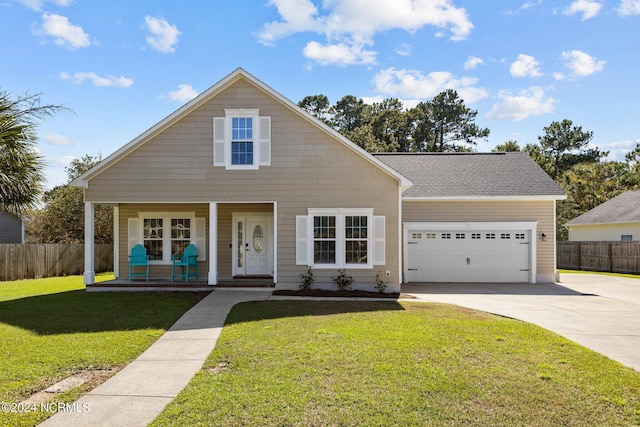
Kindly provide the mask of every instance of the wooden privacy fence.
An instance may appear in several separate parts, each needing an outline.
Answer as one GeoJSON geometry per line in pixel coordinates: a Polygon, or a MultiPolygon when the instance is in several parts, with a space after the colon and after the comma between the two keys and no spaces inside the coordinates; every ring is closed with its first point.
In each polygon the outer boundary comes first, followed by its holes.
{"type": "Polygon", "coordinates": [[[557,267],[564,269],[613,272],[622,273],[640,273],[640,241],[623,242],[621,241],[600,241],[596,242],[592,241],[572,241],[570,242],[557,242],[557,267]]]}
{"type": "MultiPolygon", "coordinates": [[[[83,274],[84,270],[84,244],[0,244],[0,281],[15,280],[83,274]]],[[[113,271],[113,244],[95,244],[95,272],[113,271]]]]}

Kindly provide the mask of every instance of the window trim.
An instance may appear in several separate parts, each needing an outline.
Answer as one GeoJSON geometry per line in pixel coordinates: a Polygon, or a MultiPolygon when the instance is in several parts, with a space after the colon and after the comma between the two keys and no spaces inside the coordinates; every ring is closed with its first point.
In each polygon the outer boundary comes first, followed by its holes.
{"type": "Polygon", "coordinates": [[[225,168],[231,170],[256,170],[259,168],[260,151],[260,144],[258,140],[260,133],[260,128],[259,109],[225,109],[225,168]],[[253,160],[253,164],[232,164],[232,124],[235,118],[252,118],[252,132],[253,160]]]}
{"type": "Polygon", "coordinates": [[[149,260],[149,265],[171,265],[171,219],[190,219],[191,223],[190,237],[189,239],[191,244],[197,245],[197,240],[196,219],[195,212],[138,212],[138,243],[144,245],[144,219],[163,219],[163,236],[162,240],[163,252],[163,256],[162,260],[149,260]]]}
{"type": "Polygon", "coordinates": [[[374,265],[374,221],[373,208],[308,208],[308,213],[307,228],[306,232],[309,237],[307,243],[308,265],[315,269],[373,269],[374,265]],[[335,239],[336,261],[334,264],[322,263],[315,263],[314,256],[314,240],[313,236],[314,220],[316,216],[335,216],[336,234],[335,239]],[[367,217],[367,263],[346,263],[346,239],[345,218],[348,216],[363,216],[367,217]]]}

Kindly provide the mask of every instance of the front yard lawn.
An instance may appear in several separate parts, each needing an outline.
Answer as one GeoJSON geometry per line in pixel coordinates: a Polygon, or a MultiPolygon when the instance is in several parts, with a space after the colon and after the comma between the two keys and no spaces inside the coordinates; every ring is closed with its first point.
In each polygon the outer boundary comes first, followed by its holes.
{"type": "Polygon", "coordinates": [[[153,426],[199,425],[208,426],[408,426],[509,425],[562,426],[633,425],[640,423],[640,373],[534,325],[450,305],[421,303],[369,302],[266,301],[240,304],[232,310],[215,348],[202,369],[185,389],[154,422],[153,426]]]}
{"type": "MultiPolygon", "coordinates": [[[[156,340],[186,311],[207,293],[164,293],[156,292],[86,293],[81,275],[65,277],[7,282],[0,282],[0,402],[16,403],[41,390],[75,373],[88,370],[121,368],[137,357],[156,340]]],[[[50,415],[39,411],[24,413],[8,413],[3,410],[0,414],[0,426],[34,426],[50,415]]],[[[76,390],[61,395],[60,399],[70,402],[76,399],[82,390],[76,390]]],[[[101,275],[96,280],[107,280],[113,276],[101,275]]]]}

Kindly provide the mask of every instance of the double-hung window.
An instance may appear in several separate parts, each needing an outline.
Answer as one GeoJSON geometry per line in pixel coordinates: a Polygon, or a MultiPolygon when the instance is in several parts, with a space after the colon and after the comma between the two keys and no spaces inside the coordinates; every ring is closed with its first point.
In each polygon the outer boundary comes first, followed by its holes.
{"type": "Polygon", "coordinates": [[[313,244],[314,248],[313,252],[314,264],[336,264],[336,217],[328,215],[318,215],[313,217],[313,244]]]}
{"type": "Polygon", "coordinates": [[[350,215],[345,217],[345,264],[368,264],[368,216],[350,215]]]}
{"type": "Polygon", "coordinates": [[[298,265],[307,265],[317,268],[373,268],[373,264],[378,265],[384,264],[385,255],[384,216],[373,216],[373,209],[358,209],[338,208],[336,209],[308,209],[308,215],[296,217],[296,260],[298,265]]]}
{"type": "Polygon", "coordinates": [[[232,122],[231,151],[231,165],[253,165],[254,150],[253,133],[253,117],[232,117],[231,124],[232,122]]]}
{"type": "Polygon", "coordinates": [[[271,118],[267,116],[259,116],[259,109],[225,109],[225,117],[214,117],[213,135],[214,143],[214,166],[223,166],[227,169],[257,169],[261,166],[267,166],[271,164],[271,118]]]}
{"type": "Polygon", "coordinates": [[[141,244],[146,248],[149,261],[153,264],[170,264],[173,256],[182,254],[186,246],[193,244],[198,248],[198,260],[202,261],[206,260],[206,225],[205,218],[196,218],[194,212],[139,212],[137,217],[128,219],[128,230],[129,252],[135,244],[141,244]]]}

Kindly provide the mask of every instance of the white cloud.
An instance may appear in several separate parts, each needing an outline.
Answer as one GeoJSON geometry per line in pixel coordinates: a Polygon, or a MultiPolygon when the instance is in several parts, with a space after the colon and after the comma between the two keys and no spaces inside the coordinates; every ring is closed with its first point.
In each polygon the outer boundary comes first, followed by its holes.
{"type": "Polygon", "coordinates": [[[57,6],[64,7],[70,6],[73,2],[73,0],[18,0],[16,1],[26,7],[36,11],[40,11],[45,3],[52,3],[57,6]]]}
{"type": "Polygon", "coordinates": [[[392,2],[385,0],[370,0],[366,2],[359,0],[332,0],[322,2],[323,11],[319,10],[310,0],[270,0],[269,5],[276,7],[282,20],[265,23],[257,36],[260,43],[270,46],[279,40],[299,32],[312,32],[325,37],[325,43],[314,41],[306,45],[305,55],[310,54],[309,58],[324,64],[371,63],[371,58],[375,56],[375,52],[362,49],[365,45],[372,46],[374,35],[378,32],[397,29],[414,32],[428,25],[449,31],[451,40],[464,40],[474,28],[465,9],[454,6],[451,0],[396,0],[392,2]],[[338,60],[330,59],[337,56],[338,60]]]}
{"type": "Polygon", "coordinates": [[[373,81],[377,92],[395,97],[413,99],[417,98],[422,99],[426,99],[431,98],[443,91],[447,89],[451,89],[456,90],[461,99],[468,103],[472,103],[489,96],[485,89],[475,86],[477,79],[468,77],[456,78],[449,72],[442,71],[432,72],[427,75],[423,75],[419,71],[413,70],[399,70],[392,67],[381,71],[376,74],[373,81]]]}
{"type": "Polygon", "coordinates": [[[520,121],[529,117],[552,113],[555,105],[558,101],[550,97],[546,97],[542,88],[538,87],[532,87],[521,91],[515,95],[508,91],[501,91],[498,96],[501,100],[501,102],[493,106],[492,110],[484,117],[487,119],[520,121]]]}
{"type": "Polygon", "coordinates": [[[640,138],[634,140],[617,141],[610,143],[600,144],[596,147],[591,144],[590,143],[589,148],[598,148],[603,151],[609,151],[609,155],[607,156],[607,160],[614,161],[625,161],[625,156],[634,149],[635,149],[636,145],[640,143],[640,138]]]}
{"type": "Polygon", "coordinates": [[[539,64],[533,56],[523,54],[519,54],[517,60],[511,64],[510,68],[510,72],[513,77],[539,77],[543,75],[539,69],[539,64]]]}
{"type": "Polygon", "coordinates": [[[312,41],[307,44],[303,50],[303,54],[308,58],[317,62],[322,65],[335,64],[342,66],[357,64],[375,64],[376,52],[369,50],[365,50],[364,45],[358,44],[353,44],[349,45],[344,43],[322,45],[318,42],[312,41]]]}
{"type": "Polygon", "coordinates": [[[397,55],[403,56],[407,56],[411,55],[412,50],[411,45],[410,45],[406,43],[402,43],[395,51],[397,55]]]}
{"type": "Polygon", "coordinates": [[[566,78],[565,74],[558,72],[554,72],[553,75],[554,79],[560,81],[565,80],[566,78]]]}
{"type": "Polygon", "coordinates": [[[625,16],[632,15],[636,15],[640,14],[640,0],[622,0],[618,9],[618,14],[625,16]]]}
{"type": "Polygon", "coordinates": [[[464,69],[473,69],[477,68],[478,65],[483,65],[484,61],[480,58],[479,57],[469,56],[466,61],[464,65],[464,69]]]}
{"type": "Polygon", "coordinates": [[[121,77],[107,76],[100,76],[93,72],[85,72],[70,74],[62,71],[59,75],[59,77],[64,80],[69,80],[76,84],[83,84],[85,80],[91,81],[96,87],[121,87],[125,88],[130,87],[134,83],[133,79],[120,76],[121,77]]]}
{"type": "Polygon", "coordinates": [[[42,26],[33,32],[39,35],[52,36],[56,45],[74,50],[80,48],[88,47],[91,43],[88,36],[80,26],[71,24],[67,17],[55,14],[45,14],[42,15],[42,26]]]}
{"type": "Polygon", "coordinates": [[[586,76],[602,70],[607,62],[603,61],[598,61],[593,57],[586,53],[579,50],[573,50],[571,51],[563,51],[561,56],[565,61],[565,66],[571,70],[576,76],[586,76]]]}
{"type": "Polygon", "coordinates": [[[81,145],[79,142],[73,142],[66,136],[55,133],[49,133],[44,136],[43,140],[47,143],[56,146],[81,145]]]}
{"type": "Polygon", "coordinates": [[[48,164],[52,166],[61,167],[65,167],[70,165],[73,160],[75,160],[75,157],[70,155],[66,155],[68,156],[47,156],[46,159],[48,164]]]}
{"type": "Polygon", "coordinates": [[[602,8],[602,3],[598,1],[588,0],[576,0],[561,13],[571,16],[577,14],[582,14],[582,21],[596,17],[600,12],[602,8]]]}
{"type": "Polygon", "coordinates": [[[536,1],[532,1],[526,2],[520,7],[525,10],[531,8],[538,6],[542,4],[542,0],[538,0],[536,1]]]}
{"type": "Polygon", "coordinates": [[[195,98],[198,94],[198,93],[191,85],[187,84],[179,84],[177,90],[168,93],[168,97],[173,100],[181,102],[186,102],[191,100],[195,98]]]}
{"type": "Polygon", "coordinates": [[[175,48],[178,41],[178,38],[181,33],[176,26],[168,23],[165,19],[148,16],[145,17],[146,29],[151,33],[147,35],[146,40],[153,49],[163,53],[170,53],[175,52],[175,48]]]}

